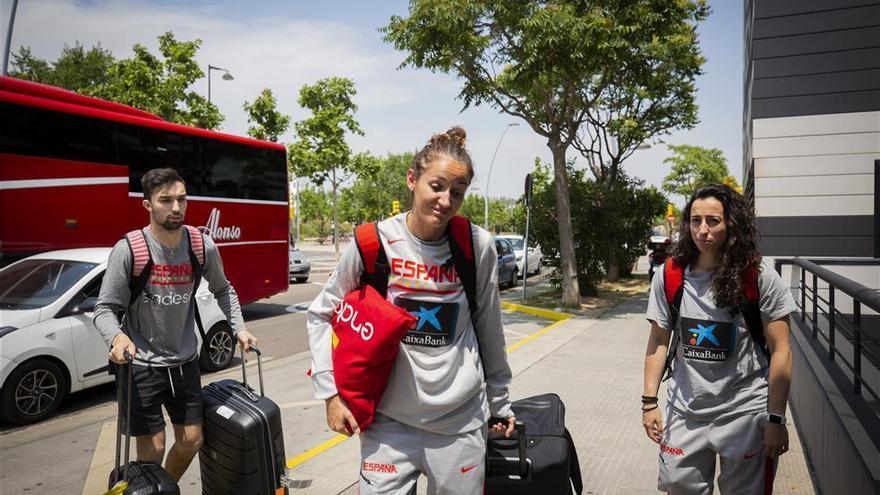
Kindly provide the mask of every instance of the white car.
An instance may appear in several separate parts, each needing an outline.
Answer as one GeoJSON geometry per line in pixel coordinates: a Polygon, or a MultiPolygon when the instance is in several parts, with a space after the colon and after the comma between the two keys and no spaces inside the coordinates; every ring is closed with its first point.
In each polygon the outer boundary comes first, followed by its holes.
{"type": "MultiPolygon", "coordinates": [[[[0,401],[0,417],[12,423],[27,425],[52,416],[66,394],[113,381],[113,376],[109,374],[108,348],[93,323],[94,309],[111,248],[87,248],[48,252],[25,258],[0,270],[0,401]]],[[[207,335],[207,344],[201,348],[200,364],[203,369],[213,371],[227,367],[231,362],[235,348],[235,340],[225,317],[203,281],[196,297],[199,313],[207,335]]]]}
{"type": "MultiPolygon", "coordinates": [[[[494,236],[498,238],[506,239],[512,244],[516,258],[518,273],[524,274],[524,237],[520,235],[505,234],[494,236]]],[[[528,268],[529,274],[536,274],[540,272],[543,260],[543,256],[540,245],[536,245],[528,247],[528,268]]]]}

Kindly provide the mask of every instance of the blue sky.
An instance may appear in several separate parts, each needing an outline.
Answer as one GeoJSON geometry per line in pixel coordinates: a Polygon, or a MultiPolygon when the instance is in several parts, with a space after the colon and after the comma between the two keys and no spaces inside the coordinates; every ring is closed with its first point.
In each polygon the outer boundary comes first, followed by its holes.
{"type": "MultiPolygon", "coordinates": [[[[248,126],[241,103],[252,100],[265,86],[274,90],[281,110],[298,121],[308,115],[295,104],[299,87],[323,77],[342,76],[353,78],[357,87],[358,120],[367,135],[350,139],[353,149],[381,155],[417,149],[433,134],[458,123],[467,130],[479,188],[484,188],[492,154],[507,123],[518,121],[486,106],[461,112],[461,102],[455,99],[461,84],[453,76],[412,69],[396,70],[404,55],[383,42],[377,30],[393,15],[406,15],[408,1],[316,1],[213,2],[102,0],[21,0],[11,46],[31,46],[36,55],[53,60],[65,43],[101,44],[117,57],[128,57],[135,42],[156,50],[156,36],[169,29],[180,39],[203,39],[198,60],[205,69],[208,64],[229,68],[236,79],[226,82],[213,73],[212,99],[226,116],[223,131],[244,135],[248,126]]],[[[668,143],[719,147],[726,155],[732,174],[742,177],[742,111],[743,23],[742,1],[710,1],[713,13],[699,28],[701,48],[707,62],[697,85],[701,122],[694,130],[677,132],[663,139],[668,143]]],[[[538,155],[547,163],[551,156],[544,140],[523,125],[509,129],[500,147],[489,184],[490,195],[519,196],[523,180],[538,155]]],[[[662,162],[670,153],[662,143],[635,153],[624,165],[628,173],[659,186],[669,169],[662,162]]],[[[207,92],[206,79],[194,83],[197,91],[207,92]]],[[[289,132],[282,140],[293,139],[289,132]]]]}

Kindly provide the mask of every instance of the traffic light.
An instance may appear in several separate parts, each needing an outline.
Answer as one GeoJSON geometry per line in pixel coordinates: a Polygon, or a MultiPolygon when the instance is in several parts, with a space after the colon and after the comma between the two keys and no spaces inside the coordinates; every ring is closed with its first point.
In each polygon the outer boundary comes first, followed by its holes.
{"type": "Polygon", "coordinates": [[[398,200],[393,200],[392,203],[392,212],[391,210],[392,215],[395,215],[400,213],[400,201],[398,200]]]}

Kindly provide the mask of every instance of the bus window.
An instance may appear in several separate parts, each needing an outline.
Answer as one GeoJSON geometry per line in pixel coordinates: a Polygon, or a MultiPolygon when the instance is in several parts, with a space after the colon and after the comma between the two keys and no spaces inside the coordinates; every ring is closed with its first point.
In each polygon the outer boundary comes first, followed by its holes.
{"type": "Polygon", "coordinates": [[[129,191],[134,192],[142,192],[140,181],[143,175],[152,168],[171,167],[177,170],[186,182],[188,194],[198,196],[201,192],[201,179],[197,171],[198,157],[195,138],[189,136],[152,129],[119,124],[119,153],[120,163],[129,166],[129,191]]]}
{"type": "Polygon", "coordinates": [[[116,148],[116,124],[113,122],[75,115],[21,106],[3,102],[0,106],[0,120],[3,124],[0,130],[0,152],[22,155],[47,157],[98,163],[117,163],[116,148]]]}
{"type": "Polygon", "coordinates": [[[287,201],[285,154],[279,151],[261,148],[253,148],[227,142],[202,139],[202,168],[204,196],[260,200],[287,201]]]}

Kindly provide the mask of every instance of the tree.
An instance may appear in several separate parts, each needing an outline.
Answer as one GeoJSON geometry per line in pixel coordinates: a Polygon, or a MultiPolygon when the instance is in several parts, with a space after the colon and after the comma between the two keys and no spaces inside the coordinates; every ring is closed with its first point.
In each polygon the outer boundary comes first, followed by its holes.
{"type": "Polygon", "coordinates": [[[358,106],[351,100],[356,93],[354,82],[348,78],[332,77],[320,80],[312,85],[305,85],[301,88],[298,102],[300,106],[311,111],[311,117],[295,123],[297,140],[289,146],[289,165],[294,175],[308,177],[319,186],[329,180],[332,196],[334,246],[337,256],[339,252],[338,239],[338,196],[340,185],[356,172],[370,176],[378,167],[377,159],[366,154],[354,155],[345,138],[347,132],[364,135],[354,116],[358,106]]]}
{"type": "Polygon", "coordinates": [[[110,51],[102,48],[99,44],[87,50],[78,42],[72,47],[65,45],[56,61],[51,64],[45,60],[33,56],[29,47],[20,47],[18,54],[12,54],[12,76],[18,78],[57,86],[77,92],[84,93],[108,81],[108,72],[115,60],[110,51]]]}
{"type": "Polygon", "coordinates": [[[319,238],[325,238],[330,232],[329,228],[333,213],[328,194],[323,190],[319,188],[311,188],[307,187],[300,191],[301,214],[305,222],[309,223],[314,227],[319,238]]]}
{"type": "Polygon", "coordinates": [[[696,190],[708,184],[715,183],[724,183],[735,189],[741,189],[735,178],[730,175],[726,160],[721,150],[714,148],[707,148],[683,144],[685,145],[669,145],[674,155],[665,159],[663,163],[671,165],[671,171],[664,179],[662,188],[670,194],[680,194],[687,201],[696,190]]]}
{"type": "Polygon", "coordinates": [[[242,106],[248,116],[248,122],[252,124],[248,129],[248,134],[256,139],[265,140],[273,142],[277,142],[280,136],[290,128],[290,118],[277,111],[277,101],[271,89],[265,88],[257,98],[251,103],[246,101],[242,106]]]}
{"type": "Polygon", "coordinates": [[[399,201],[401,211],[405,211],[411,208],[411,193],[406,184],[406,174],[413,160],[413,153],[390,154],[383,158],[377,158],[377,169],[371,173],[362,173],[357,176],[351,187],[342,191],[342,213],[344,220],[356,224],[387,218],[391,215],[392,207],[392,201],[399,201]]]}
{"type": "Polygon", "coordinates": [[[133,45],[134,57],[116,61],[109,69],[107,82],[99,85],[89,92],[94,96],[125,104],[151,112],[168,121],[210,129],[217,129],[224,119],[216,106],[188,88],[198,79],[205,76],[194,59],[202,40],[186,41],[177,41],[171,31],[158,37],[161,59],[151,53],[141,44],[133,45]]]}
{"type": "MultiPolygon", "coordinates": [[[[634,115],[649,114],[667,85],[693,89],[692,77],[699,73],[699,68],[677,71],[662,62],[677,55],[700,66],[692,23],[705,17],[707,8],[702,0],[674,2],[655,0],[602,0],[586,3],[572,0],[555,2],[489,0],[478,3],[455,0],[412,0],[408,18],[394,16],[384,29],[385,40],[408,53],[402,65],[456,74],[464,81],[459,95],[465,107],[487,104],[526,121],[534,131],[545,138],[553,157],[553,171],[564,303],[577,304],[579,295],[565,154],[577,139],[581,126],[592,120],[609,122],[607,129],[618,134],[618,150],[637,147],[652,128],[632,120],[601,117],[597,109],[602,105],[616,109],[630,105],[643,110],[634,115]],[[647,72],[657,70],[663,75],[652,81],[657,87],[642,87],[647,72]]],[[[663,115],[663,109],[656,109],[657,119],[663,115]]]]}
{"type": "MultiPolygon", "coordinates": [[[[506,198],[489,198],[489,224],[491,233],[511,232],[517,230],[517,223],[515,219],[520,216],[516,210],[524,207],[514,199],[506,198]]],[[[474,223],[480,225],[484,225],[484,200],[482,195],[474,194],[468,194],[465,199],[459,211],[460,214],[468,218],[474,223]]],[[[523,214],[521,218],[525,218],[523,214]]]]}

